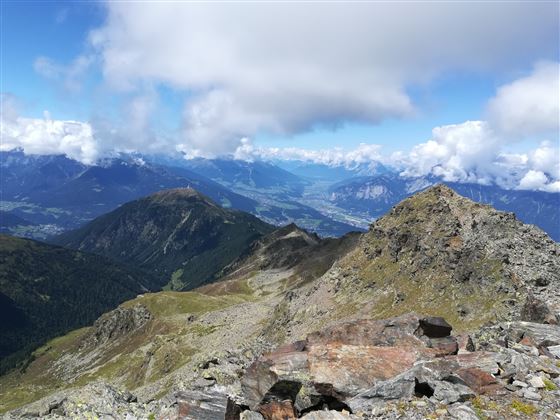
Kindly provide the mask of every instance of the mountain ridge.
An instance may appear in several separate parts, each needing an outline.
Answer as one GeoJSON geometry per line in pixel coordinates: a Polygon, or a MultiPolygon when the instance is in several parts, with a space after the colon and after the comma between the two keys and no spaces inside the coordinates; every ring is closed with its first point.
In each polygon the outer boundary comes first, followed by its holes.
{"type": "Polygon", "coordinates": [[[250,214],[223,208],[191,187],[161,191],[125,204],[117,209],[92,221],[81,229],[65,233],[55,238],[54,242],[71,248],[90,251],[129,264],[133,264],[150,271],[161,277],[161,286],[167,286],[174,289],[193,288],[213,279],[214,275],[246,249],[253,241],[274,228],[250,214]]]}

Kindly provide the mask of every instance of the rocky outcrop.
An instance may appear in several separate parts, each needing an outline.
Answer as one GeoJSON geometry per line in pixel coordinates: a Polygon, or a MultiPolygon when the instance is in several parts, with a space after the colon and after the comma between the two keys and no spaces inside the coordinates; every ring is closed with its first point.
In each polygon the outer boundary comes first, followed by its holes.
{"type": "MultiPolygon", "coordinates": [[[[380,321],[364,320],[342,324],[309,335],[306,340],[282,347],[271,353],[265,354],[248,368],[242,380],[242,390],[245,403],[252,409],[258,411],[271,402],[291,401],[298,412],[303,413],[315,407],[348,408],[360,406],[365,399],[410,397],[415,394],[417,376],[412,372],[428,371],[426,367],[418,367],[420,363],[445,358],[436,364],[448,373],[461,366],[460,359],[446,359],[459,351],[454,337],[448,336],[452,328],[442,319],[409,314],[400,317],[380,321]],[[444,338],[455,346],[441,345],[439,341],[444,338]]],[[[462,380],[457,377],[457,385],[448,380],[448,388],[457,389],[462,380]]],[[[444,395],[443,386],[433,386],[444,395]]],[[[443,382],[443,374],[432,380],[443,382]]]]}
{"type": "Polygon", "coordinates": [[[131,307],[120,307],[103,315],[94,322],[93,328],[90,334],[85,340],[90,345],[97,346],[112,341],[116,340],[133,332],[139,329],[149,322],[152,316],[148,309],[142,305],[136,305],[131,307]]]}
{"type": "MultiPolygon", "coordinates": [[[[451,407],[446,413],[454,418],[470,415],[473,399],[488,396],[507,405],[511,399],[517,397],[535,401],[548,398],[546,402],[560,411],[560,405],[552,400],[560,376],[560,364],[550,350],[554,351],[560,328],[555,326],[521,322],[505,324],[493,331],[475,336],[476,346],[469,337],[471,351],[465,350],[459,355],[455,337],[450,335],[451,326],[441,318],[423,317],[416,314],[408,314],[400,317],[379,321],[363,320],[341,324],[309,335],[306,340],[283,346],[270,353],[265,354],[248,367],[241,382],[243,403],[267,419],[307,417],[317,418],[310,414],[322,409],[346,412],[346,418],[362,418],[387,407],[393,401],[407,404],[418,400],[417,408],[438,404],[451,407]],[[455,342],[455,346],[433,346],[443,339],[455,342]],[[552,395],[542,396],[546,382],[552,395]],[[548,352],[539,351],[545,345],[548,352]],[[531,345],[526,341],[532,337],[531,345]]],[[[342,414],[330,414],[326,418],[344,418],[342,414]]]]}

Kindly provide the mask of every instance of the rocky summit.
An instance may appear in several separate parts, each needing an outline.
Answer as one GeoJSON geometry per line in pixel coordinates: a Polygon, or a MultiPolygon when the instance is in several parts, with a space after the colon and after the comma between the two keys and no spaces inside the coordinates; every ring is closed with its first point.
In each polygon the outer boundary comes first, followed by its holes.
{"type": "Polygon", "coordinates": [[[520,223],[514,216],[463,198],[445,186],[436,186],[406,199],[373,224],[366,234],[351,234],[338,239],[322,239],[293,225],[265,233],[216,273],[220,280],[188,292],[169,291],[144,293],[101,316],[93,325],[55,339],[35,351],[26,367],[0,377],[0,408],[6,419],[30,417],[52,418],[253,419],[449,419],[560,418],[560,248],[538,228],[520,223]]]}

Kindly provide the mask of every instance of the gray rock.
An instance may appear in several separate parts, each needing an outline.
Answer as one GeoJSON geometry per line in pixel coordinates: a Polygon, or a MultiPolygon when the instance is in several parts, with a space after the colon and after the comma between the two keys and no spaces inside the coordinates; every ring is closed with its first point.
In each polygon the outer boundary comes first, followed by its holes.
{"type": "Polygon", "coordinates": [[[475,397],[475,393],[468,387],[464,385],[457,383],[452,383],[445,381],[438,381],[433,384],[434,386],[434,392],[433,397],[439,401],[445,404],[451,404],[457,402],[463,402],[471,398],[475,397]]]}
{"type": "Polygon", "coordinates": [[[342,420],[357,419],[358,417],[352,415],[346,412],[343,412],[328,410],[324,411],[314,411],[307,414],[300,418],[310,420],[342,420]]]}
{"type": "Polygon", "coordinates": [[[513,385],[517,387],[526,388],[528,387],[528,384],[524,382],[518,380],[514,380],[512,384],[513,385]]]}
{"type": "Polygon", "coordinates": [[[542,399],[541,395],[528,389],[523,392],[523,397],[530,400],[539,401],[542,399]]]}
{"type": "Polygon", "coordinates": [[[555,356],[556,358],[560,358],[560,345],[555,345],[557,346],[550,346],[547,348],[549,352],[555,356]]]}
{"type": "Polygon", "coordinates": [[[152,315],[146,307],[140,304],[130,307],[120,307],[101,316],[94,322],[92,332],[88,337],[84,339],[84,345],[93,346],[100,345],[107,342],[121,338],[142,327],[152,318],[152,315]]]}
{"type": "Polygon", "coordinates": [[[448,407],[447,410],[451,418],[459,420],[479,420],[479,418],[476,414],[469,406],[455,404],[448,407]]]}
{"type": "Polygon", "coordinates": [[[542,378],[538,376],[533,376],[528,379],[529,386],[530,384],[533,388],[540,389],[545,388],[545,384],[542,378]]]}
{"type": "Polygon", "coordinates": [[[241,413],[239,420],[264,420],[264,418],[260,413],[252,411],[246,410],[241,413]]]}
{"type": "Polygon", "coordinates": [[[216,391],[209,391],[205,392],[197,391],[180,391],[175,394],[175,403],[165,411],[161,417],[174,419],[179,418],[183,420],[211,420],[231,418],[227,416],[233,416],[237,417],[240,413],[240,409],[224,394],[216,391]]]}
{"type": "Polygon", "coordinates": [[[512,334],[514,334],[520,337],[527,335],[533,338],[538,345],[544,342],[548,343],[548,346],[560,344],[560,326],[556,325],[542,324],[532,322],[514,321],[514,322],[503,323],[504,328],[512,334]]]}

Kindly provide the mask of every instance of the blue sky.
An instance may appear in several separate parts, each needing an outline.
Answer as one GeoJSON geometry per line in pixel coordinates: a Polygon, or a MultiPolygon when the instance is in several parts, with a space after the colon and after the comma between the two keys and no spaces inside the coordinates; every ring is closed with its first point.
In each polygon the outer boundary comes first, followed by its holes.
{"type": "Polygon", "coordinates": [[[188,155],[212,156],[237,152],[241,144],[249,144],[252,155],[267,155],[266,148],[357,149],[361,143],[381,145],[385,155],[400,151],[407,164],[426,171],[446,170],[452,178],[484,180],[496,176],[495,162],[510,152],[525,154],[513,160],[527,166],[511,170],[522,174],[533,169],[551,182],[558,178],[554,164],[530,166],[531,157],[544,141],[557,147],[559,31],[558,2],[503,2],[305,3],[235,3],[2,1],[2,93],[17,104],[17,116],[34,120],[32,126],[17,120],[9,121],[10,134],[3,133],[3,148],[19,146],[32,153],[66,153],[91,163],[112,148],[150,153],[180,150],[188,155]],[[63,120],[74,120],[84,124],[79,135],[69,133],[63,120]],[[56,129],[43,123],[45,110],[58,125],[56,129]]]}
{"type": "MultiPolygon", "coordinates": [[[[2,91],[15,94],[22,103],[27,116],[40,117],[46,109],[55,117],[66,119],[88,119],[90,111],[89,92],[78,98],[67,98],[51,82],[35,72],[33,64],[38,57],[45,56],[62,63],[69,63],[85,49],[88,31],[102,22],[105,13],[98,3],[83,2],[79,3],[43,1],[39,2],[19,1],[2,1],[2,45],[3,49],[2,66],[3,74],[2,91]]],[[[99,75],[93,74],[92,79],[99,79],[99,75]]]]}

